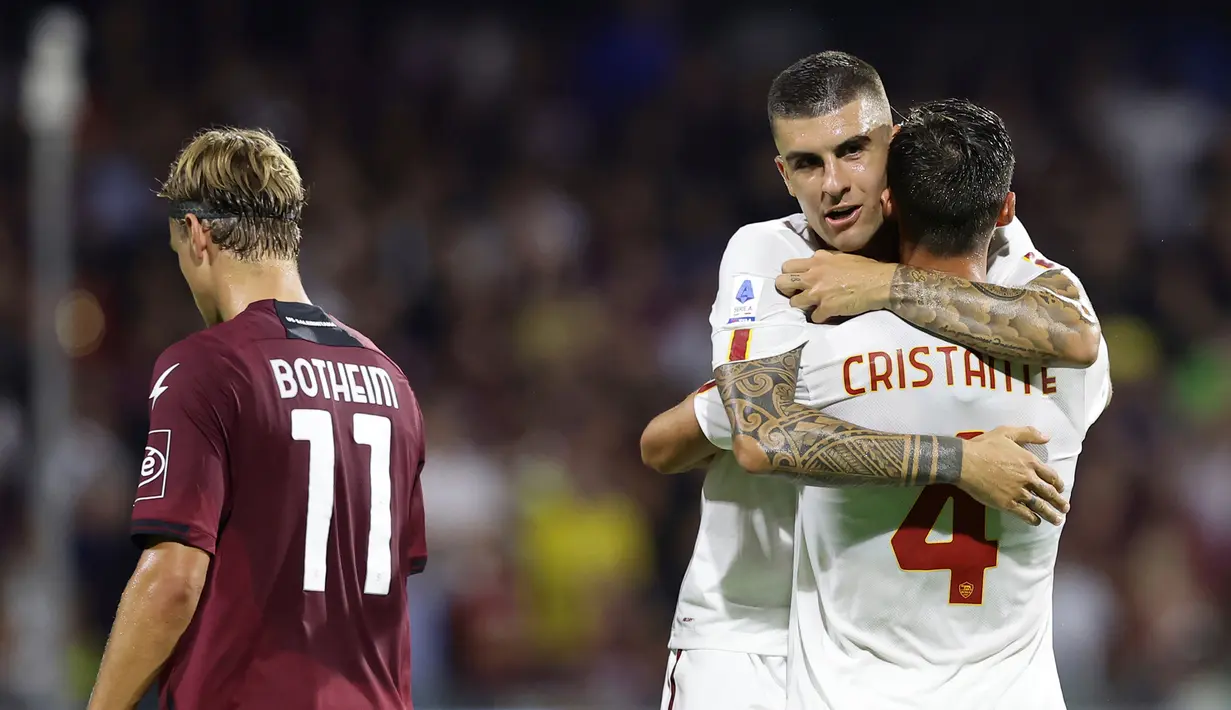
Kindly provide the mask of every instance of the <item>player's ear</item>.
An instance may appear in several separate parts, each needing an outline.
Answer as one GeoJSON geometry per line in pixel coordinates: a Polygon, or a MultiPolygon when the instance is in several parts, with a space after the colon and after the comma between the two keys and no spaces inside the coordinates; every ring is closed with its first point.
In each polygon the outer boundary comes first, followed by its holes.
{"type": "Polygon", "coordinates": [[[892,218],[894,213],[894,204],[891,191],[887,187],[882,194],[882,198],[883,214],[885,218],[892,218]]]}
{"type": "Polygon", "coordinates": [[[893,124],[891,131],[891,140],[901,129],[901,124],[893,124]]]}
{"type": "Polygon", "coordinates": [[[775,165],[786,187],[789,194],[795,198],[795,194],[788,178],[786,165],[782,157],[780,155],[775,157],[775,165]]]}
{"type": "Polygon", "coordinates": [[[997,220],[997,227],[1004,227],[1010,224],[1015,218],[1015,192],[1009,191],[1006,196],[997,220]]]}
{"type": "Polygon", "coordinates": [[[205,262],[208,252],[208,247],[212,240],[209,228],[198,219],[196,215],[191,213],[185,216],[185,224],[187,228],[187,235],[189,251],[195,264],[205,262]]]}

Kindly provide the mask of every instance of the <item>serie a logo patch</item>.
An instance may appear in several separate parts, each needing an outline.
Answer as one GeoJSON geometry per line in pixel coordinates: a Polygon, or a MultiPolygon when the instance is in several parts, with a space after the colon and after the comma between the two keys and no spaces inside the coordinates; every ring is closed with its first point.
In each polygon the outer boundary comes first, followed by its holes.
{"type": "Polygon", "coordinates": [[[731,309],[727,323],[750,322],[755,321],[758,304],[764,283],[764,279],[751,277],[735,276],[732,282],[733,294],[731,309]]]}

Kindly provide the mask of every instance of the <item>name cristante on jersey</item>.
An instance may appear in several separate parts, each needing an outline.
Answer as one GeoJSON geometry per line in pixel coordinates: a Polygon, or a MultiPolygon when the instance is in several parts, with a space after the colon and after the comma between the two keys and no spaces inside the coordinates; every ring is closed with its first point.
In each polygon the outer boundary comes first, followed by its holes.
{"type": "Polygon", "coordinates": [[[846,358],[842,367],[843,386],[848,395],[857,396],[880,391],[926,388],[937,385],[974,387],[1002,391],[1008,393],[1052,395],[1057,392],[1056,378],[1048,373],[1048,368],[996,359],[956,345],[938,346],[921,346],[897,349],[893,352],[873,351],[852,355],[846,358]]]}

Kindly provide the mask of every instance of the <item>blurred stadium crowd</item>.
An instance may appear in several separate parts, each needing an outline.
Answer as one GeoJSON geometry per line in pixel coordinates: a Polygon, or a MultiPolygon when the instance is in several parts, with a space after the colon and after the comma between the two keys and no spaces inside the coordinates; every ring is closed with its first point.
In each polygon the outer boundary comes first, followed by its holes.
{"type": "MultiPolygon", "coordinates": [[[[461,3],[432,12],[392,3],[115,1],[84,4],[91,32],[89,104],[80,133],[76,225],[78,286],[90,295],[66,344],[75,356],[76,426],[57,454],[73,480],[74,508],[74,683],[87,691],[120,593],[136,558],[125,531],[145,433],[150,368],[160,350],[201,325],[168,247],[165,214],[152,193],[170,160],[193,130],[220,123],[268,127],[290,146],[310,187],[302,263],[309,293],[328,310],[373,337],[403,367],[424,403],[430,444],[424,480],[432,561],[411,584],[416,701],[435,704],[657,707],[671,611],[697,523],[700,474],[660,478],[639,464],[637,435],[648,419],[709,377],[708,312],[724,242],[738,226],[795,211],[775,172],[763,101],[771,77],[797,57],[829,47],[852,51],[879,67],[895,105],[956,94],[987,104],[1005,117],[1016,145],[1018,212],[1045,255],[1075,268],[1093,296],[1111,351],[1116,398],[1086,443],[1056,579],[1055,645],[1072,708],[1231,708],[1231,181],[1231,33],[1213,23],[1181,21],[1111,27],[1082,21],[980,26],[891,1],[857,17],[850,11],[702,10],[687,3],[629,2],[603,10],[555,3],[514,15],[461,3]]],[[[24,592],[11,573],[28,554],[28,404],[27,145],[16,104],[24,37],[32,9],[16,2],[0,11],[0,601],[0,690],[17,683],[14,647],[24,592]]]]}

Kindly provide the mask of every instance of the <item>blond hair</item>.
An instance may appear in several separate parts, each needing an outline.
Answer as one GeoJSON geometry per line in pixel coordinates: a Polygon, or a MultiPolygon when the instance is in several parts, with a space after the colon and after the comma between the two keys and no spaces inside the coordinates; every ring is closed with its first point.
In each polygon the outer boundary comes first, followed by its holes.
{"type": "Polygon", "coordinates": [[[227,127],[207,130],[197,134],[176,158],[158,195],[171,201],[171,217],[182,220],[190,212],[209,227],[213,241],[220,247],[245,260],[278,259],[296,259],[299,253],[300,235],[299,220],[306,201],[306,195],[298,169],[287,150],[266,130],[227,127]]]}

